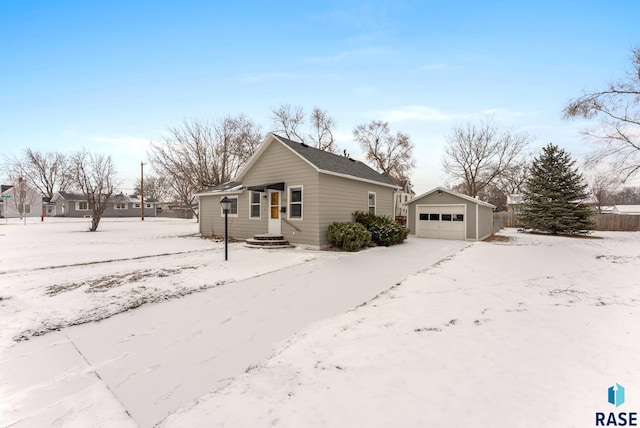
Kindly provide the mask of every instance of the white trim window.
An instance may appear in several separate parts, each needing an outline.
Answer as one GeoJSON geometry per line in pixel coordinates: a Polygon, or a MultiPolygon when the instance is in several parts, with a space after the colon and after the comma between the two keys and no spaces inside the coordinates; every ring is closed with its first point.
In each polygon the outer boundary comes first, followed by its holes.
{"type": "Polygon", "coordinates": [[[89,211],[88,201],[76,201],[76,210],[79,211],[89,211]]]}
{"type": "Polygon", "coordinates": [[[29,203],[25,204],[18,204],[17,208],[17,212],[19,213],[26,214],[31,214],[31,204],[27,204],[29,203]]]}
{"type": "Polygon", "coordinates": [[[141,208],[141,204],[139,203],[134,203],[133,208],[141,208]]]}
{"type": "Polygon", "coordinates": [[[376,213],[376,193],[374,192],[368,192],[368,212],[371,214],[375,215],[376,213]]]}
{"type": "MultiPolygon", "coordinates": [[[[231,201],[231,205],[228,214],[229,217],[238,217],[238,196],[227,196],[227,198],[231,201]]],[[[224,211],[221,206],[220,208],[220,216],[223,217],[225,216],[224,211]]],[[[220,197],[220,201],[221,200],[225,197],[220,197]]]]}
{"type": "Polygon", "coordinates": [[[146,203],[146,208],[153,208],[152,204],[150,203],[146,203]]]}
{"type": "Polygon", "coordinates": [[[288,189],[288,198],[289,204],[288,215],[288,219],[297,220],[303,220],[303,186],[299,186],[290,186],[288,189]]]}
{"type": "Polygon", "coordinates": [[[123,202],[118,202],[114,203],[114,209],[117,210],[126,210],[127,208],[127,203],[123,202]]]}
{"type": "Polygon", "coordinates": [[[262,192],[256,191],[252,191],[250,195],[250,219],[261,219],[261,206],[262,192]]]}

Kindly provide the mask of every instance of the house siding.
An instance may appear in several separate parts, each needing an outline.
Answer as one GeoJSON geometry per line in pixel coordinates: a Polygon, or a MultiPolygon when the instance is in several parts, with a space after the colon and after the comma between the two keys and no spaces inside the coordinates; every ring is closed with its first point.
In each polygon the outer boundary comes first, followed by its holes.
{"type": "Polygon", "coordinates": [[[493,209],[488,207],[478,206],[479,217],[480,221],[478,223],[478,238],[481,240],[486,238],[493,233],[493,209]]]}
{"type": "MultiPolygon", "coordinates": [[[[64,199],[60,197],[55,204],[56,216],[73,217],[92,217],[92,209],[84,210],[77,209],[77,202],[84,202],[87,200],[64,199]]],[[[141,207],[134,208],[135,203],[127,202],[127,209],[120,209],[116,210],[114,207],[115,203],[110,202],[102,215],[103,218],[108,217],[112,218],[123,217],[141,217],[141,207]]],[[[145,217],[157,217],[157,207],[156,203],[151,203],[152,207],[151,208],[145,207],[145,217]]]]}
{"type": "Polygon", "coordinates": [[[318,198],[320,203],[319,214],[319,246],[322,248],[330,246],[326,236],[327,227],[334,222],[347,222],[352,221],[352,214],[356,211],[368,212],[368,194],[373,191],[376,195],[376,215],[393,218],[394,212],[394,197],[395,189],[390,187],[341,177],[328,174],[320,174],[320,191],[318,198]]]}
{"type": "Polygon", "coordinates": [[[19,191],[14,187],[13,187],[2,193],[2,195],[11,197],[7,199],[1,199],[0,202],[2,209],[0,210],[3,217],[11,218],[24,217],[40,217],[42,214],[42,209],[43,205],[42,200],[42,196],[36,189],[29,187],[26,188],[22,201],[25,204],[29,206],[29,213],[19,213],[18,206],[20,203],[20,198],[19,191]]]}
{"type": "MultiPolygon", "coordinates": [[[[284,182],[286,188],[281,194],[281,207],[287,207],[287,213],[281,213],[281,231],[283,236],[292,243],[319,247],[317,228],[318,210],[317,194],[318,190],[318,171],[280,142],[273,141],[242,179],[243,188],[274,183],[284,182]],[[288,220],[288,190],[289,186],[303,186],[303,220],[294,219],[288,220]]],[[[250,203],[251,191],[245,190],[229,197],[238,197],[238,216],[229,216],[229,234],[235,239],[246,239],[258,234],[268,233],[269,200],[265,198],[266,192],[261,195],[260,219],[250,219],[250,203]]],[[[218,194],[213,196],[204,195],[200,196],[200,233],[205,236],[224,235],[224,220],[219,203],[222,196],[218,194]]]]}

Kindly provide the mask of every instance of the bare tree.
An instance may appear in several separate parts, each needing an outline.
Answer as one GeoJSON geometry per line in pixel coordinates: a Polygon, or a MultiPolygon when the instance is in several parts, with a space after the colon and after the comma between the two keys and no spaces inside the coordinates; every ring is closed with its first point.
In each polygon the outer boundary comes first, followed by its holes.
{"type": "Polygon", "coordinates": [[[359,143],[365,153],[366,159],[371,162],[378,171],[399,185],[409,182],[409,174],[415,165],[415,160],[413,157],[413,146],[408,135],[398,132],[394,135],[390,132],[388,122],[374,120],[367,124],[358,125],[353,131],[355,140],[359,143]]]}
{"type": "MultiPolygon", "coordinates": [[[[166,177],[153,175],[145,175],[144,180],[144,193],[146,198],[151,198],[161,202],[167,202],[174,197],[175,193],[169,181],[166,177]]],[[[142,192],[141,183],[139,179],[136,184],[134,192],[140,196],[142,192]]]]}
{"type": "Polygon", "coordinates": [[[587,139],[601,143],[599,147],[589,158],[590,165],[596,165],[604,159],[609,159],[616,167],[616,171],[624,182],[633,177],[640,171],[640,47],[632,50],[632,62],[633,70],[624,78],[609,83],[606,89],[602,91],[586,93],[581,97],[571,100],[564,109],[564,118],[575,118],[580,117],[588,119],[599,118],[599,123],[595,127],[582,131],[587,139]]]}
{"type": "Polygon", "coordinates": [[[591,194],[597,199],[597,205],[598,212],[601,212],[603,206],[614,205],[615,194],[621,183],[618,178],[617,175],[604,172],[597,172],[589,179],[588,183],[591,194]]]}
{"type": "Polygon", "coordinates": [[[333,153],[337,151],[334,139],[332,128],[334,128],[336,124],[334,119],[329,116],[326,112],[316,107],[312,111],[310,118],[312,132],[308,135],[316,148],[333,153]]]}
{"type": "Polygon", "coordinates": [[[447,143],[442,161],[443,167],[449,177],[455,181],[463,184],[463,193],[473,197],[478,196],[483,189],[495,182],[498,178],[511,172],[524,168],[527,159],[525,151],[531,139],[527,133],[508,130],[500,131],[492,121],[481,121],[479,125],[469,123],[463,126],[455,126],[450,135],[446,137],[447,143]]]}
{"type": "Polygon", "coordinates": [[[87,199],[88,206],[92,213],[92,219],[89,231],[96,231],[102,216],[109,203],[110,198],[114,192],[115,188],[116,172],[111,156],[89,153],[84,150],[75,153],[71,157],[71,170],[74,183],[81,191],[87,199]]]}
{"type": "Polygon", "coordinates": [[[272,119],[274,128],[274,132],[283,134],[286,138],[300,142],[328,152],[337,153],[333,132],[333,128],[337,125],[335,121],[327,112],[315,106],[309,116],[309,126],[310,132],[306,133],[302,130],[305,124],[305,116],[303,108],[299,106],[292,107],[286,103],[277,108],[272,111],[272,119]]]}
{"type": "Polygon", "coordinates": [[[288,103],[280,106],[272,111],[272,119],[274,126],[274,132],[281,133],[288,139],[304,143],[305,141],[304,135],[300,128],[303,126],[305,120],[303,110],[301,106],[296,106],[292,108],[288,103]]]}
{"type": "Polygon", "coordinates": [[[185,120],[181,126],[169,129],[169,134],[160,143],[152,143],[149,159],[155,171],[161,176],[169,180],[173,189],[182,203],[189,205],[193,204],[196,192],[205,188],[215,186],[231,180],[254,152],[262,139],[259,127],[243,115],[235,117],[226,117],[217,121],[185,120]]]}
{"type": "Polygon", "coordinates": [[[11,174],[15,176],[24,177],[28,184],[37,189],[46,197],[51,198],[56,191],[66,191],[70,183],[70,166],[66,155],[58,152],[51,152],[43,153],[29,148],[24,150],[21,157],[14,157],[7,160],[7,167],[11,174]]]}
{"type": "Polygon", "coordinates": [[[613,201],[614,205],[618,204],[627,205],[636,205],[640,204],[640,187],[625,187],[619,191],[615,193],[613,201]]]}

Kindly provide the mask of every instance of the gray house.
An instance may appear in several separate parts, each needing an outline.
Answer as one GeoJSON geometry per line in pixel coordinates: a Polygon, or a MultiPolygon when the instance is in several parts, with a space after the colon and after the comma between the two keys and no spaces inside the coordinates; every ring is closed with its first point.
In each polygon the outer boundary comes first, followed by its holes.
{"type": "MultiPolygon", "coordinates": [[[[64,192],[56,192],[50,202],[55,205],[55,211],[57,216],[70,217],[90,217],[91,213],[86,196],[79,194],[64,192]]],[[[109,205],[105,210],[102,217],[136,217],[141,216],[142,206],[141,197],[136,195],[131,196],[122,194],[112,195],[109,201],[109,205]]],[[[157,214],[157,200],[145,197],[144,205],[144,213],[145,217],[155,217],[157,214]]]]}
{"type": "Polygon", "coordinates": [[[245,239],[262,235],[282,236],[291,243],[318,249],[330,246],[326,236],[327,228],[332,222],[351,222],[354,211],[362,211],[390,217],[394,216],[394,196],[397,186],[388,179],[363,163],[347,157],[337,155],[295,142],[274,134],[269,134],[239,173],[234,181],[199,192],[200,232],[203,236],[224,235],[224,214],[219,203],[225,195],[233,202],[228,217],[229,235],[237,239],[245,239]]]}
{"type": "Polygon", "coordinates": [[[412,234],[420,237],[461,240],[481,240],[491,235],[493,231],[493,210],[496,206],[471,197],[439,187],[413,198],[406,203],[408,210],[408,220],[407,224],[412,234]]]}

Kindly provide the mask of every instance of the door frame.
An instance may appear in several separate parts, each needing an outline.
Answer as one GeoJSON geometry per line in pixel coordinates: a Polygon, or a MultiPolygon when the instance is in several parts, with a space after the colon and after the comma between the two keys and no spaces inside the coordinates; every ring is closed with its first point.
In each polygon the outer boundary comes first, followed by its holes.
{"type": "Polygon", "coordinates": [[[267,195],[268,203],[268,234],[277,235],[281,235],[281,217],[282,192],[278,190],[268,189],[268,197],[267,195]],[[272,204],[273,200],[273,194],[277,194],[276,198],[278,203],[277,207],[277,211],[275,211],[277,218],[273,218],[272,215],[274,212],[273,210],[276,206],[272,204]]]}

